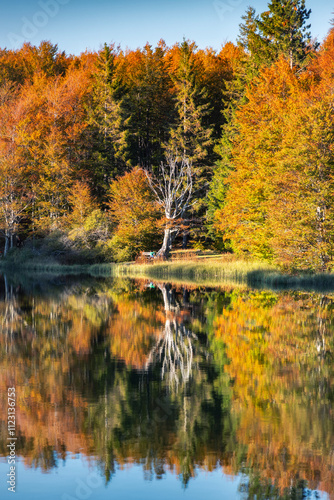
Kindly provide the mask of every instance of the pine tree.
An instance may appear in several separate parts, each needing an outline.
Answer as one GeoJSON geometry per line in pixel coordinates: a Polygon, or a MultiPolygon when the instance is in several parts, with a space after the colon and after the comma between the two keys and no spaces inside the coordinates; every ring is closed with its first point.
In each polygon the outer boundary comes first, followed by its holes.
{"type": "Polygon", "coordinates": [[[210,48],[203,50],[199,50],[194,54],[197,84],[199,88],[204,89],[202,103],[207,105],[207,111],[202,118],[202,125],[205,130],[207,128],[212,129],[212,144],[208,151],[207,161],[212,162],[212,146],[221,138],[221,128],[225,121],[223,111],[226,105],[225,95],[226,89],[226,84],[232,79],[233,71],[232,67],[240,49],[230,42],[224,45],[219,53],[210,48]]]}
{"type": "Polygon", "coordinates": [[[123,76],[126,89],[126,96],[123,101],[129,120],[127,127],[128,132],[127,143],[127,149],[132,166],[138,166],[151,171],[153,167],[157,167],[163,159],[164,153],[162,145],[168,138],[168,132],[173,116],[173,104],[171,94],[171,81],[166,67],[165,56],[166,46],[161,40],[154,50],[148,43],[142,51],[138,50],[127,54],[124,61],[125,67],[123,76]]]}
{"type": "MultiPolygon", "coordinates": [[[[174,156],[192,165],[193,174],[194,206],[182,215],[187,219],[196,219],[197,225],[203,217],[206,209],[206,194],[212,174],[213,158],[213,125],[205,123],[210,113],[207,93],[205,88],[199,85],[198,69],[195,64],[195,44],[184,40],[176,52],[176,66],[172,74],[175,92],[176,122],[170,133],[170,138],[166,146],[167,156],[174,156]]],[[[183,247],[186,248],[189,233],[186,229],[183,238],[183,247]]]]}
{"type": "Polygon", "coordinates": [[[232,147],[232,144],[225,130],[224,129],[222,140],[215,150],[219,153],[220,158],[215,165],[211,182],[207,197],[207,201],[208,207],[206,215],[206,228],[208,232],[208,235],[212,240],[215,247],[220,250],[226,250],[230,248],[229,242],[224,240],[224,232],[218,227],[216,219],[216,212],[223,209],[226,203],[227,185],[227,179],[233,168],[231,151],[232,147]]]}
{"type": "Polygon", "coordinates": [[[212,141],[211,137],[212,133],[212,126],[203,127],[203,123],[205,116],[209,113],[207,101],[205,102],[207,97],[205,89],[199,87],[194,60],[194,55],[195,45],[184,40],[179,49],[179,59],[177,69],[172,77],[175,89],[175,104],[177,112],[176,125],[170,130],[170,139],[167,145],[167,149],[173,154],[189,161],[193,164],[195,172],[200,170],[205,164],[212,141]]]}
{"type": "Polygon", "coordinates": [[[257,23],[256,10],[252,7],[248,7],[245,14],[241,17],[244,22],[239,25],[240,33],[238,39],[237,39],[239,46],[243,47],[247,53],[249,53],[255,56],[256,54],[256,50],[260,41],[259,36],[257,23]]]}
{"type": "Polygon", "coordinates": [[[268,5],[268,11],[263,12],[260,16],[256,16],[254,8],[249,8],[243,17],[244,23],[240,25],[240,29],[239,44],[245,48],[254,58],[259,64],[270,64],[275,61],[282,55],[288,60],[291,68],[295,65],[303,65],[307,59],[308,55],[318,47],[318,44],[312,44],[309,30],[311,25],[305,25],[312,11],[305,8],[305,0],[273,0],[268,5]]]}
{"type": "Polygon", "coordinates": [[[220,139],[218,143],[215,147],[215,152],[218,157],[213,168],[213,174],[208,193],[207,200],[208,208],[206,216],[206,226],[208,234],[217,249],[221,250],[230,248],[229,242],[224,240],[224,236],[217,226],[215,219],[215,213],[224,207],[227,190],[227,185],[226,180],[233,169],[233,165],[231,151],[233,143],[237,134],[237,127],[235,118],[236,110],[245,100],[245,93],[246,83],[252,80],[254,73],[253,69],[247,60],[247,56],[242,48],[231,44],[226,44],[222,50],[220,56],[223,57],[230,68],[225,81],[225,89],[222,94],[224,99],[222,101],[224,106],[222,111],[223,125],[220,132],[220,139]]]}
{"type": "Polygon", "coordinates": [[[126,143],[126,137],[127,133],[126,128],[127,121],[123,107],[123,103],[121,97],[121,85],[118,77],[116,73],[116,53],[113,46],[109,46],[105,44],[103,49],[99,52],[96,63],[96,71],[93,77],[92,86],[91,101],[89,107],[89,121],[92,138],[91,145],[91,158],[89,164],[90,169],[93,173],[93,181],[97,195],[103,200],[105,197],[111,180],[125,171],[127,166],[126,143]]]}

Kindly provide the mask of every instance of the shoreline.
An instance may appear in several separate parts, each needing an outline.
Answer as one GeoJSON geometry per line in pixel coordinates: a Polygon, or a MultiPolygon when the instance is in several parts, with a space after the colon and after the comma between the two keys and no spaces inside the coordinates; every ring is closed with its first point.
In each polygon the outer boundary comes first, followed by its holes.
{"type": "Polygon", "coordinates": [[[148,264],[124,263],[87,264],[75,265],[65,265],[49,262],[27,262],[23,264],[0,262],[0,274],[21,272],[25,274],[51,275],[87,275],[92,277],[137,278],[160,281],[174,282],[179,284],[186,283],[199,286],[206,286],[213,287],[223,285],[241,285],[251,288],[267,288],[277,290],[291,290],[334,291],[334,273],[289,275],[283,273],[276,268],[264,262],[227,259],[223,258],[203,261],[189,260],[178,260],[148,264]]]}

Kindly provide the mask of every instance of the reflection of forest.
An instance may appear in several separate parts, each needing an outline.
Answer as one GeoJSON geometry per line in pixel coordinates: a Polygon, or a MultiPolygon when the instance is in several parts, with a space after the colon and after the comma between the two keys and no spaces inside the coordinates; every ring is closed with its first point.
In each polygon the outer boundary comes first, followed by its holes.
{"type": "MultiPolygon", "coordinates": [[[[210,470],[222,465],[226,473],[245,472],[247,479],[242,489],[248,498],[296,498],[309,488],[326,490],[334,499],[333,418],[332,402],[333,303],[332,298],[294,293],[275,295],[266,292],[179,290],[163,284],[149,289],[143,282],[117,281],[108,284],[103,282],[69,284],[39,296],[23,287],[2,282],[0,289],[1,394],[5,394],[8,386],[16,386],[18,394],[19,451],[26,463],[47,470],[53,467],[70,452],[97,458],[107,480],[115,471],[115,464],[142,463],[146,477],[161,476],[168,468],[180,474],[185,485],[198,466],[210,470]]],[[[5,422],[0,423],[0,453],[5,454],[6,445],[5,422]]],[[[5,401],[1,399],[1,415],[5,414],[5,401]]]]}
{"type": "MultiPolygon", "coordinates": [[[[259,293],[251,292],[233,297],[232,304],[221,313],[215,320],[216,334],[211,348],[219,351],[224,343],[226,355],[231,362],[225,366],[225,371],[233,382],[233,408],[239,419],[236,440],[245,445],[244,469],[254,475],[254,471],[261,475],[262,481],[258,482],[258,487],[268,488],[268,480],[275,483],[280,491],[290,491],[307,480],[309,488],[319,488],[330,493],[334,498],[334,472],[333,447],[334,443],[333,398],[333,300],[318,296],[293,293],[277,296],[265,292],[259,293]]],[[[250,489],[255,495],[254,484],[249,484],[250,489]]]]}

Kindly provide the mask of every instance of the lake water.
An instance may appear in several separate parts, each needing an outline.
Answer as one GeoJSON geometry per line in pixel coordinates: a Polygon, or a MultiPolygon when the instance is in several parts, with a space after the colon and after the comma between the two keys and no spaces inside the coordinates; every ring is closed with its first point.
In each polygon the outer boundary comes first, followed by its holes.
{"type": "Polygon", "coordinates": [[[81,500],[90,499],[141,500],[160,499],[271,499],[334,498],[334,364],[334,294],[292,291],[277,292],[229,286],[213,289],[123,279],[113,280],[72,277],[36,279],[23,276],[1,276],[0,281],[0,382],[1,386],[0,445],[0,498],[11,498],[8,456],[11,449],[15,462],[15,499],[81,500]],[[15,388],[15,429],[8,424],[8,388],[15,388]]]}

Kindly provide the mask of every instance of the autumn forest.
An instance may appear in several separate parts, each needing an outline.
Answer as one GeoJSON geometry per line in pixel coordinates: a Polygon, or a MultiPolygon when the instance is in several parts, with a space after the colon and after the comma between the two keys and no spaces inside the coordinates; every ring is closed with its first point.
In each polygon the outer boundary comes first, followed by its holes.
{"type": "MultiPolygon", "coordinates": [[[[245,8],[235,43],[225,41],[219,50],[200,47],[191,39],[127,49],[110,42],[74,56],[49,40],[0,51],[0,475],[5,495],[13,481],[20,500],[138,499],[228,500],[334,500],[334,263],[334,20],[324,20],[330,29],[321,43],[311,37],[312,14],[304,0],[269,0],[266,12],[245,8]]],[[[72,11],[82,15],[84,2],[61,9],[68,1],[44,0],[59,10],[55,23],[64,27],[72,11]]]]}
{"type": "Polygon", "coordinates": [[[98,51],[74,56],[67,54],[47,40],[36,46],[26,43],[18,50],[0,49],[0,246],[4,258],[20,253],[27,258],[51,256],[62,263],[82,263],[131,261],[143,251],[158,251],[167,258],[171,246],[210,249],[268,261],[288,271],[331,271],[334,248],[333,94],[334,74],[334,28],[330,29],[326,39],[319,45],[309,33],[311,13],[303,0],[271,0],[266,12],[258,13],[250,6],[242,18],[237,43],[224,43],[219,52],[209,48],[198,48],[195,42],[186,39],[169,47],[162,39],[155,48],[148,44],[136,50],[123,50],[115,44],[106,44],[98,51]]]}

